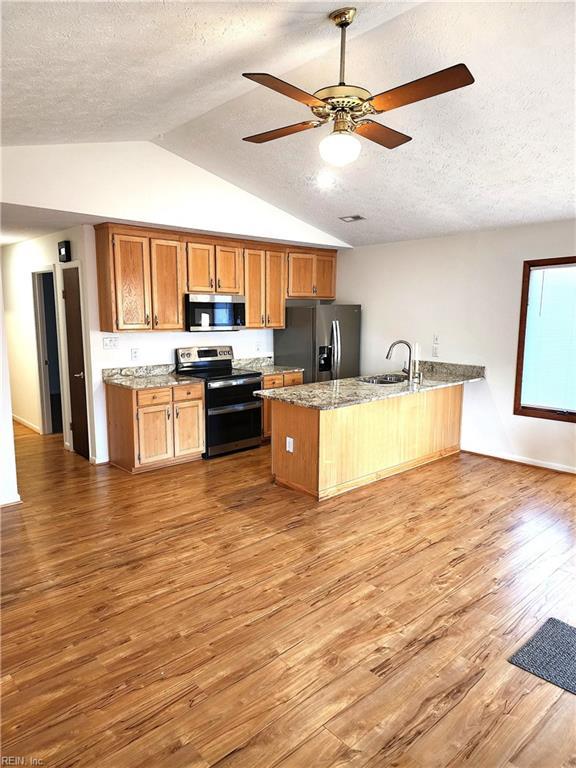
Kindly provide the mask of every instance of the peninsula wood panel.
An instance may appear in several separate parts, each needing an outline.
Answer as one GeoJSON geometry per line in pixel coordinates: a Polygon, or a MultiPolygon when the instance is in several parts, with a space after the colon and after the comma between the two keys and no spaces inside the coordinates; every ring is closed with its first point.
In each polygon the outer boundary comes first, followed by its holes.
{"type": "Polygon", "coordinates": [[[273,458],[272,470],[277,482],[305,491],[319,498],[327,498],[455,452],[459,451],[462,395],[463,387],[459,385],[374,402],[327,410],[305,408],[273,400],[271,409],[273,458]],[[286,437],[294,438],[294,454],[286,451],[286,437]]]}
{"type": "Polygon", "coordinates": [[[151,239],[150,245],[153,327],[158,330],[184,330],[183,314],[184,294],[186,288],[186,263],[181,243],[177,241],[151,239]]]}
{"type": "Polygon", "coordinates": [[[186,242],[187,265],[188,291],[195,293],[213,293],[215,290],[215,245],[207,243],[186,242]]]}
{"type": "Polygon", "coordinates": [[[118,330],[142,330],[149,329],[151,325],[151,283],[149,238],[120,235],[114,235],[112,241],[114,265],[116,308],[116,322],[118,330]]]}
{"type": "Polygon", "coordinates": [[[269,447],[129,478],[112,466],[94,466],[63,448],[61,435],[38,435],[16,423],[15,440],[21,505],[2,509],[2,754],[41,759],[46,766],[93,768],[208,768],[557,768],[574,766],[576,697],[506,661],[551,615],[576,626],[573,575],[576,539],[574,475],[463,453],[322,503],[271,484],[269,447]]]}
{"type": "MultiPolygon", "coordinates": [[[[268,389],[281,387],[298,385],[303,383],[303,372],[288,372],[283,374],[269,374],[263,376],[263,389],[268,389]]],[[[263,437],[267,438],[271,437],[272,429],[272,420],[271,407],[272,401],[267,398],[263,398],[263,437]]]]}
{"type": "Polygon", "coordinates": [[[244,279],[242,249],[228,246],[217,245],[215,251],[216,277],[216,292],[227,294],[244,294],[244,279]]]}
{"type": "Polygon", "coordinates": [[[280,251],[273,251],[267,250],[265,257],[265,304],[266,328],[285,328],[286,269],[286,256],[284,252],[280,251]]]}
{"type": "Polygon", "coordinates": [[[266,321],[265,315],[266,309],[265,297],[266,289],[266,253],[262,250],[245,249],[244,254],[246,313],[246,326],[249,328],[260,328],[265,327],[266,321]]]}

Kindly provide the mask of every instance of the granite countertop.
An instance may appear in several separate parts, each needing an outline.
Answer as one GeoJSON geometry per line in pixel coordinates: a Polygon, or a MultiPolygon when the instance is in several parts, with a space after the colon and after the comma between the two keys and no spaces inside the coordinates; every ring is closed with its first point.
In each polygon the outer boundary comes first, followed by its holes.
{"type": "Polygon", "coordinates": [[[200,378],[177,376],[173,374],[162,374],[160,375],[127,375],[111,376],[104,379],[105,383],[136,390],[159,388],[201,383],[202,385],[204,381],[200,378]]]}
{"type": "Polygon", "coordinates": [[[247,359],[235,360],[233,363],[233,368],[237,368],[251,370],[266,375],[296,372],[301,372],[305,369],[301,367],[291,366],[285,366],[275,365],[271,358],[255,358],[251,359],[247,359]]]}
{"type": "Polygon", "coordinates": [[[425,391],[459,385],[467,382],[483,380],[485,367],[423,362],[420,367],[424,377],[420,385],[409,385],[405,382],[397,384],[374,384],[363,381],[363,377],[345,379],[295,386],[287,388],[277,388],[259,391],[254,393],[263,398],[277,400],[299,406],[321,410],[328,410],[401,396],[414,394],[425,391]]]}

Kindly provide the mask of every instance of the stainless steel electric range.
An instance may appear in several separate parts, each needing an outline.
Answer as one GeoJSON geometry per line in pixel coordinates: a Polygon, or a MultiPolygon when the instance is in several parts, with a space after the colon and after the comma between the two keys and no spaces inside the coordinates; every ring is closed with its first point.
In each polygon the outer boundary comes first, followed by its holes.
{"type": "Polygon", "coordinates": [[[233,351],[231,346],[181,348],[176,350],[176,374],[197,377],[205,380],[205,420],[206,450],[202,457],[209,458],[221,454],[253,447],[260,445],[262,438],[262,401],[252,393],[261,388],[261,374],[255,371],[232,369],[233,351]]]}

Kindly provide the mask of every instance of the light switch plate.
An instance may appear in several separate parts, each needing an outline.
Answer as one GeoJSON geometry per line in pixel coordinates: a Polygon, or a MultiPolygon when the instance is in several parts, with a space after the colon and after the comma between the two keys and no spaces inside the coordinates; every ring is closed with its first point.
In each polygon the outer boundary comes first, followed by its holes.
{"type": "Polygon", "coordinates": [[[116,336],[103,336],[103,349],[119,349],[119,338],[116,336]]]}
{"type": "Polygon", "coordinates": [[[294,439],[291,437],[286,436],[286,451],[290,453],[294,453],[294,439]]]}

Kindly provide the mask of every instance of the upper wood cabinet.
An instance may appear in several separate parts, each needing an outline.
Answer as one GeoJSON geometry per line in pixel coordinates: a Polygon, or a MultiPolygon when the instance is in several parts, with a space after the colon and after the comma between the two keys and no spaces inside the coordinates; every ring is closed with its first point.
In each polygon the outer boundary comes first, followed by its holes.
{"type": "Polygon", "coordinates": [[[179,241],[152,239],[150,244],[151,264],[152,307],[153,314],[152,321],[153,328],[161,330],[183,329],[183,316],[184,294],[186,287],[186,267],[182,245],[179,241]]]}
{"type": "Polygon", "coordinates": [[[266,282],[265,278],[266,256],[265,251],[259,250],[245,249],[244,254],[245,288],[246,308],[246,326],[250,328],[260,328],[265,327],[266,295],[266,282]]]}
{"type": "Polygon", "coordinates": [[[288,285],[287,296],[297,298],[322,298],[331,299],[335,297],[336,260],[335,253],[325,252],[288,252],[288,285]]]}
{"type": "Polygon", "coordinates": [[[188,284],[188,291],[194,293],[213,293],[216,287],[215,276],[216,269],[215,264],[215,246],[211,244],[189,242],[186,244],[187,254],[188,284]]]}
{"type": "Polygon", "coordinates": [[[247,249],[244,252],[245,290],[246,302],[246,326],[252,328],[285,328],[285,254],[281,251],[270,251],[247,249]]]}
{"type": "Polygon", "coordinates": [[[123,235],[112,235],[113,270],[115,290],[116,318],[116,330],[138,330],[150,328],[151,323],[151,273],[149,243],[148,238],[123,235]]]}
{"type": "Polygon", "coordinates": [[[266,251],[265,268],[265,319],[266,327],[271,328],[285,328],[285,323],[286,269],[286,256],[284,252],[280,251],[266,251]]]}
{"type": "Polygon", "coordinates": [[[244,273],[243,266],[242,249],[236,247],[216,245],[215,259],[216,269],[216,292],[228,294],[244,294],[244,273]]]}
{"type": "Polygon", "coordinates": [[[204,235],[110,223],[95,226],[100,324],[101,331],[155,331],[184,329],[184,293],[246,295],[247,328],[285,328],[285,297],[331,299],[335,298],[336,252],[332,250],[291,246],[289,253],[285,253],[284,247],[247,240],[208,237],[204,235]]]}

